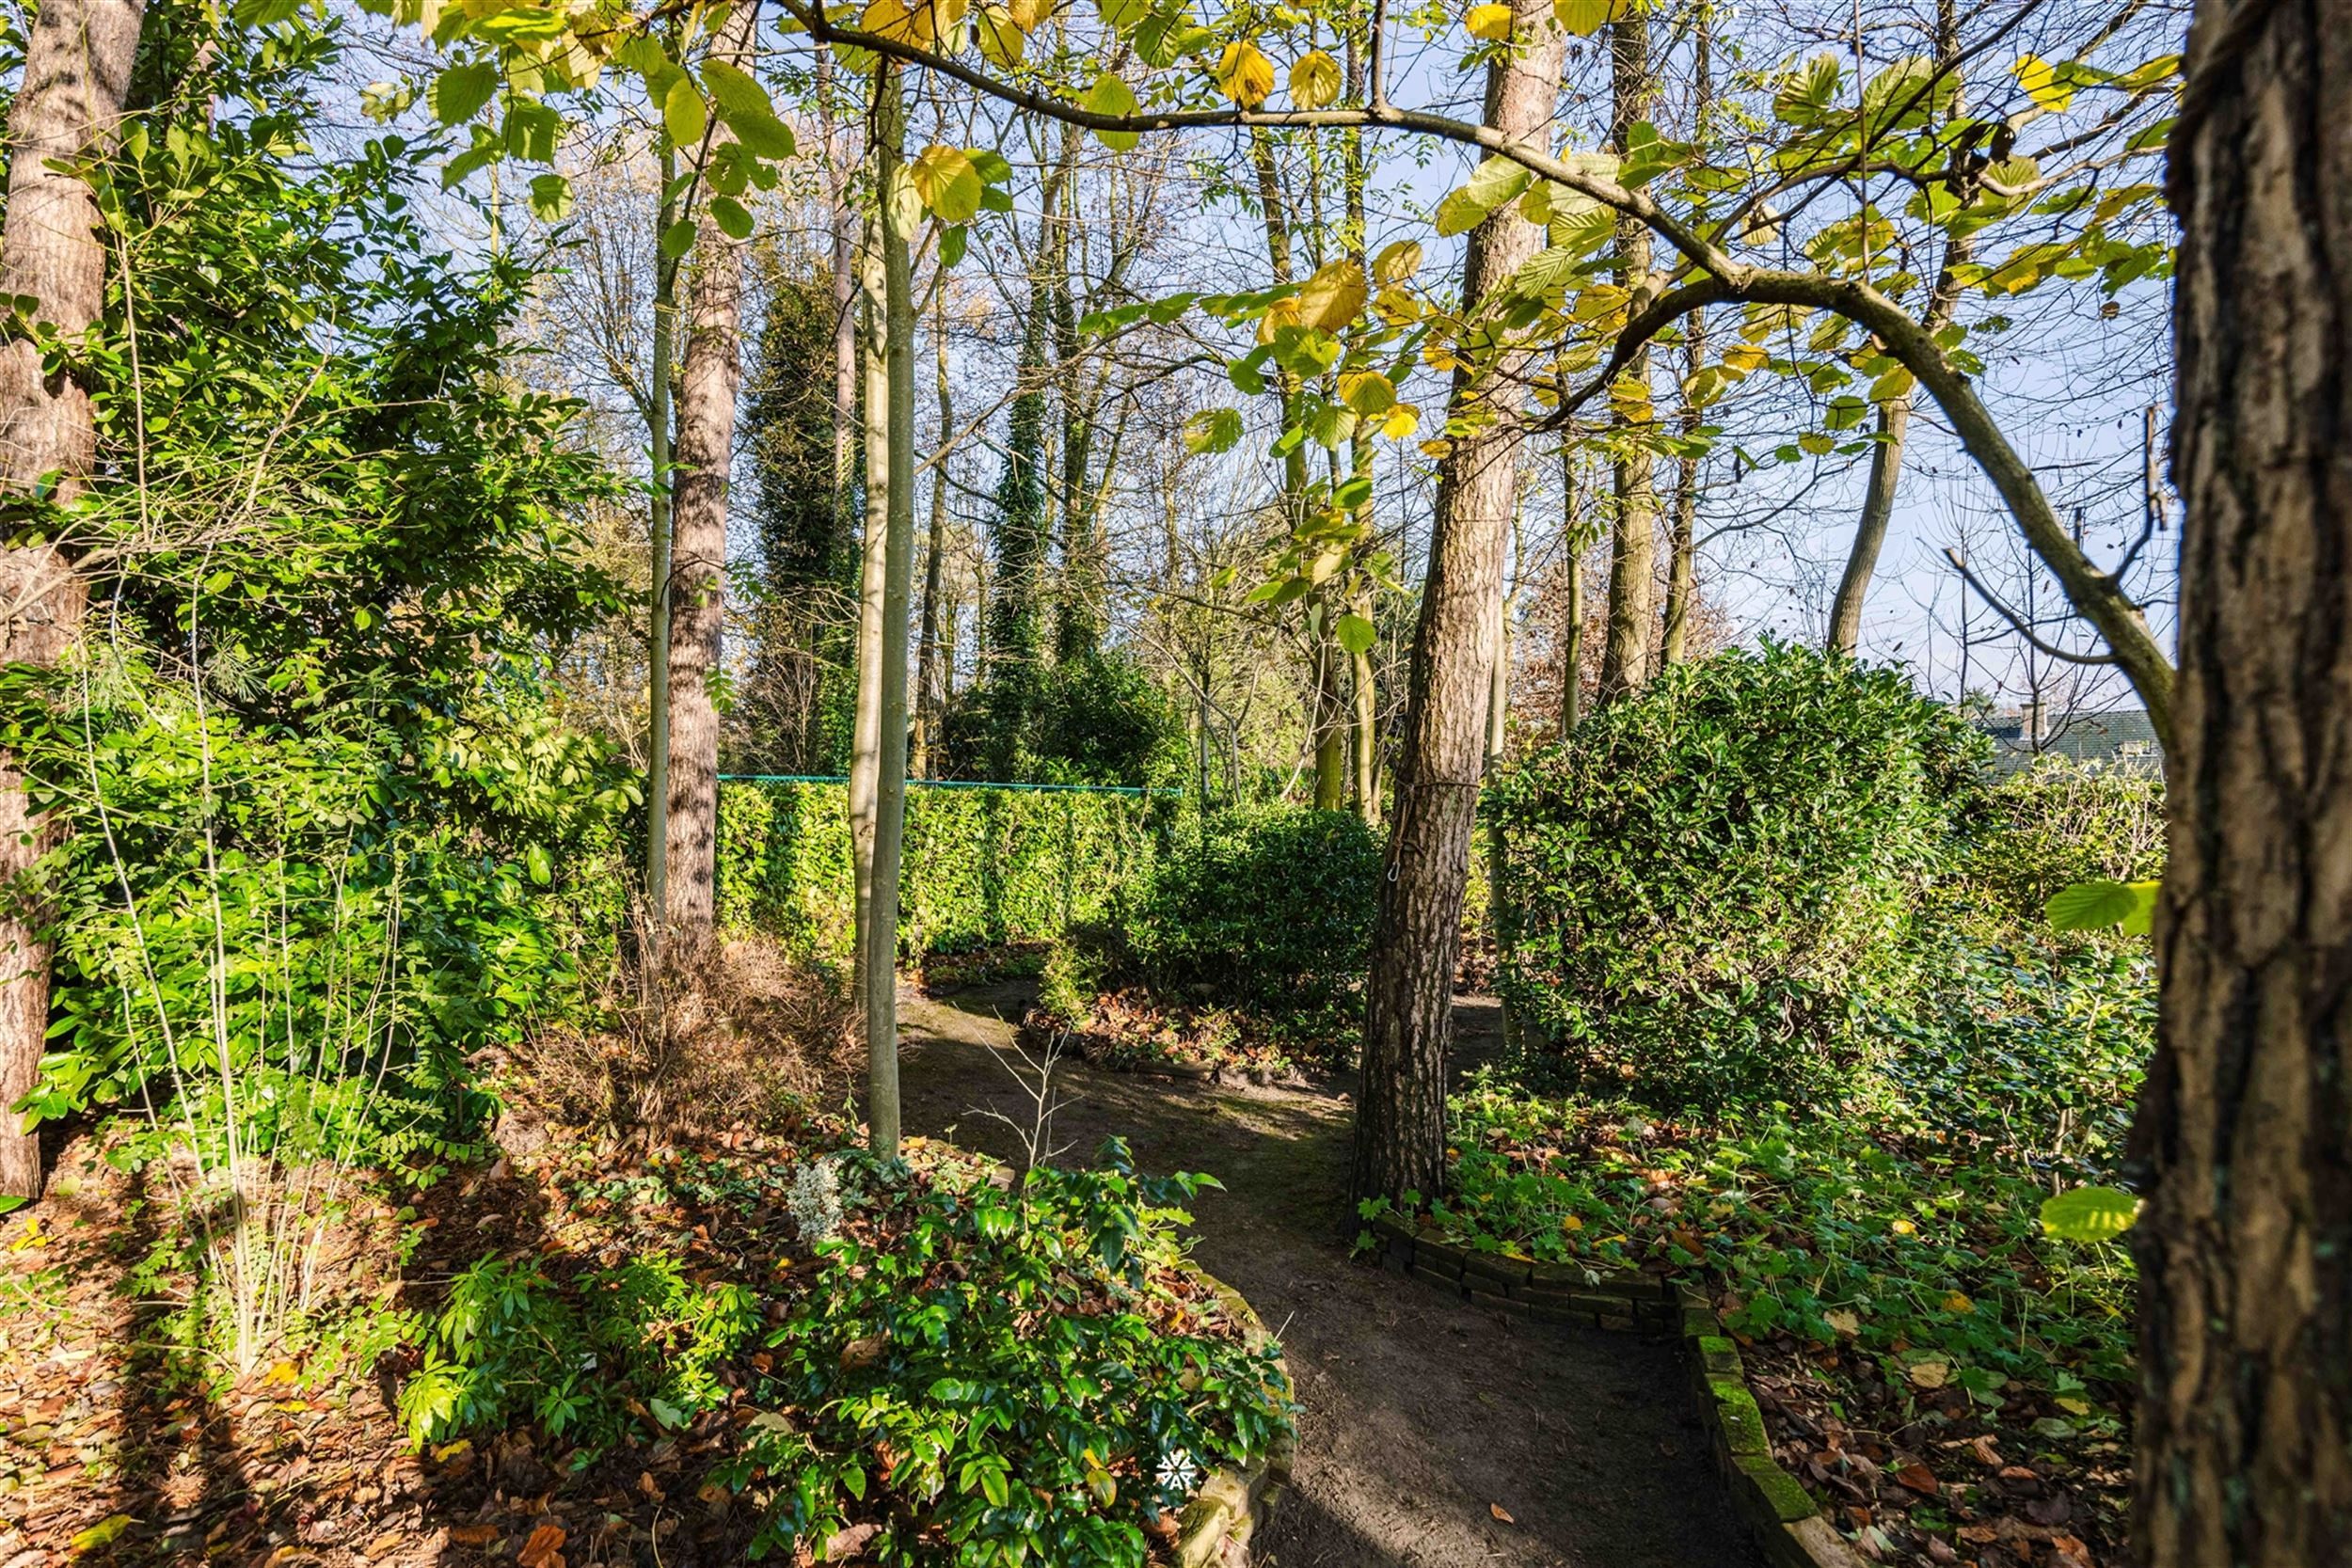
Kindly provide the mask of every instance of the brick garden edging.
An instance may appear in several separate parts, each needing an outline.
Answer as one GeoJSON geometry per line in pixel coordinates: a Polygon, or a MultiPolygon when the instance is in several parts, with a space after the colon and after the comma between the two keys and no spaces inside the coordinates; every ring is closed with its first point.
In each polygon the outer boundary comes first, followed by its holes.
{"type": "MultiPolygon", "coordinates": [[[[1290,1481],[1295,1444],[1287,1439],[1247,1467],[1224,1466],[1209,1477],[1179,1514],[1174,1551],[1178,1568],[1249,1568],[1251,1541],[1269,1516],[1290,1481]]],[[[1245,1341],[1254,1350],[1273,1340],[1260,1318],[1237,1291],[1196,1266],[1190,1271],[1210,1288],[1223,1308],[1245,1325],[1245,1341]]],[[[1275,1364],[1286,1395],[1294,1386],[1285,1361],[1278,1356],[1275,1364]]]]}
{"type": "Polygon", "coordinates": [[[1685,1347],[1710,1449],[1725,1478],[1734,1505],[1773,1568],[1865,1568],[1862,1560],[1842,1539],[1796,1479],[1773,1459],[1762,1418],[1737,1347],[1700,1293],[1645,1274],[1597,1272],[1575,1265],[1534,1263],[1457,1246],[1429,1228],[1416,1229],[1391,1215],[1381,1215],[1371,1223],[1381,1243],[1382,1266],[1494,1310],[1527,1319],[1613,1330],[1678,1336],[1685,1347]]]}

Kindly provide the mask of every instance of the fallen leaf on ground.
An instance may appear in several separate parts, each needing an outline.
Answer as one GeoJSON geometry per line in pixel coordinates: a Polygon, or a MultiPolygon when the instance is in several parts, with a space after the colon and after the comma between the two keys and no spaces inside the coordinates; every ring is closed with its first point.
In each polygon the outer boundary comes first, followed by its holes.
{"type": "Polygon", "coordinates": [[[516,1559],[520,1568],[541,1568],[552,1560],[567,1537],[564,1527],[552,1524],[542,1524],[533,1529],[516,1559]]]}
{"type": "Polygon", "coordinates": [[[1894,1471],[1894,1479],[1904,1487],[1922,1495],[1931,1497],[1939,1495],[1939,1483],[1931,1471],[1923,1464],[1911,1464],[1894,1471]]]}
{"type": "Polygon", "coordinates": [[[1490,1513],[1495,1519],[1502,1523],[1511,1524],[1517,1523],[1514,1516],[1498,1503],[1489,1503],[1490,1513]]]}

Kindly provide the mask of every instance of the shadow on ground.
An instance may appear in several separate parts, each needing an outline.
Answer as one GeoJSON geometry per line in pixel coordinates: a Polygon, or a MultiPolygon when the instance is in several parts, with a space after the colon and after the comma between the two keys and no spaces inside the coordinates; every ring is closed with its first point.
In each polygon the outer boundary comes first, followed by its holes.
{"type": "MultiPolygon", "coordinates": [[[[1257,1554],[1265,1568],[1749,1568],[1758,1560],[1707,1457],[1676,1347],[1663,1341],[1515,1322],[1347,1259],[1345,1239],[1354,1229],[1343,1204],[1349,1115],[1344,1084],[1312,1090],[1220,1088],[1067,1063],[1056,1072],[1061,1101],[1051,1139],[1066,1163],[1087,1159],[1104,1136],[1122,1135],[1146,1168],[1205,1170],[1226,1184],[1198,1202],[1197,1259],[1242,1291],[1283,1340],[1303,1407],[1297,1475],[1257,1554]]],[[[942,999],[903,998],[905,1127],[1019,1159],[1021,1139],[999,1117],[1028,1126],[1033,1104],[1009,1045],[1025,994],[1001,987],[942,999]]],[[[1462,1003],[1466,1041],[1473,1050],[1492,1027],[1479,1003],[1462,1003]]]]}

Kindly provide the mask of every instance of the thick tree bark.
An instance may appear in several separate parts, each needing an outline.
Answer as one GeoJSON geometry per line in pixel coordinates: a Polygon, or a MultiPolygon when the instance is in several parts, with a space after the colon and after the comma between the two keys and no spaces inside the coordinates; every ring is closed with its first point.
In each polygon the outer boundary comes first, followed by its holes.
{"type": "Polygon", "coordinates": [[[868,1069],[867,1117],[870,1147],[882,1159],[896,1158],[900,1135],[896,1001],[898,923],[906,779],[909,614],[913,543],[914,319],[909,237],[899,227],[897,203],[886,198],[900,178],[905,105],[900,70],[885,64],[877,73],[872,121],[880,204],[876,247],[863,274],[867,293],[867,531],[882,547],[867,553],[868,567],[880,566],[880,591],[866,590],[880,610],[872,649],[875,671],[873,828],[863,983],[868,1069]]]}
{"type": "MultiPolygon", "coordinates": [[[[1656,624],[1655,593],[1657,502],[1653,454],[1638,438],[1628,439],[1613,464],[1614,510],[1607,623],[1598,699],[1603,703],[1645,685],[1652,673],[1656,624]]],[[[1624,154],[1630,127],[1645,117],[1653,86],[1646,11],[1637,11],[1610,24],[1613,77],[1612,151],[1624,154]]],[[[1651,293],[1652,235],[1648,226],[1629,217],[1618,224],[1619,280],[1640,301],[1651,293]]],[[[1622,368],[1621,375],[1643,388],[1643,418],[1647,419],[1650,363],[1646,348],[1640,348],[1622,368]]]]}
{"type": "MultiPolygon", "coordinates": [[[[669,572],[668,763],[664,895],[665,962],[674,966],[706,958],[715,945],[716,852],[720,723],[712,684],[721,668],[729,487],[740,374],[741,250],[706,212],[699,221],[691,277],[691,312],[678,391],[677,465],[669,572]]],[[[745,55],[741,41],[722,42],[738,61],[745,55]]],[[[753,12],[729,29],[740,40],[753,12]]]]}
{"type": "MultiPolygon", "coordinates": [[[[1351,1184],[1357,1197],[1436,1195],[1443,1186],[1444,1069],[1450,1040],[1452,990],[1474,816],[1484,760],[1486,692],[1500,626],[1496,614],[1521,438],[1517,421],[1503,417],[1455,441],[1440,463],[1435,523],[1409,678],[1408,704],[1396,776],[1395,808],[1376,911],[1351,1184]]],[[[1514,0],[1514,36],[1519,52],[1489,66],[1486,119],[1510,140],[1542,144],[1553,117],[1565,45],[1547,0],[1514,0]]],[[[1511,207],[1474,229],[1466,246],[1463,300],[1472,310],[1534,253],[1542,235],[1511,207]]],[[[1449,420],[1514,384],[1511,375],[1491,372],[1484,381],[1457,369],[1450,400],[1449,420]]]]}
{"type": "Polygon", "coordinates": [[[2184,231],[2177,276],[2175,481],[2184,499],[2178,685],[2169,755],[2169,855],[2157,935],[2161,976],[2158,1044],[2133,1139],[2148,1180],[2146,1212],[2135,1236],[2142,1296],[2135,1535],[2147,1568],[2339,1568],[2352,1561],[2352,5],[2337,0],[2227,5],[2200,0],[2189,37],[2181,118],[2171,145],[2170,195],[2184,231]]]}
{"type": "MultiPolygon", "coordinates": [[[[1677,473],[1669,527],[1670,555],[1666,599],[1660,647],[1661,667],[1682,663],[1687,656],[1690,615],[1695,599],[1696,522],[1700,465],[1698,458],[1686,454],[1677,458],[1677,473]]],[[[1704,313],[1694,313],[1686,324],[1686,373],[1695,373],[1706,357],[1706,321],[1704,313]]],[[[1690,405],[1687,393],[1679,429],[1686,440],[1693,437],[1704,420],[1700,410],[1690,405]]]]}
{"type": "MultiPolygon", "coordinates": [[[[138,0],[48,0],[35,15],[8,129],[8,170],[5,230],[0,231],[0,294],[32,298],[31,317],[73,342],[97,324],[104,304],[105,251],[96,233],[100,214],[87,183],[51,164],[77,162],[110,146],[129,90],[143,15],[138,0]]],[[[58,826],[34,814],[13,758],[0,752],[0,1196],[38,1197],[42,1177],[37,1136],[19,1132],[12,1107],[36,1085],[48,1026],[50,945],[36,866],[57,843],[58,826]]],[[[71,373],[44,374],[40,344],[18,336],[0,347],[0,483],[20,499],[55,475],[54,499],[69,503],[84,490],[95,461],[96,436],[89,390],[71,373]]],[[[87,587],[72,558],[53,541],[13,526],[0,550],[0,663],[54,669],[72,642],[87,605],[87,587]]]]}

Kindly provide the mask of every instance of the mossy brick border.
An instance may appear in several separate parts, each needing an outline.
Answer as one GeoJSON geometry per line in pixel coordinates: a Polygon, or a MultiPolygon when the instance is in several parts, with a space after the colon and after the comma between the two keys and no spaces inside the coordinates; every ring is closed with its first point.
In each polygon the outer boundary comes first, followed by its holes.
{"type": "Polygon", "coordinates": [[[1709,1448],[1726,1481],[1733,1503],[1772,1568],[1866,1568],[1862,1559],[1842,1539],[1799,1481],[1772,1458],[1764,1423],[1736,1343],[1724,1334],[1720,1321],[1700,1293],[1645,1274],[1597,1272],[1581,1266],[1537,1263],[1459,1246],[1429,1227],[1416,1228],[1392,1215],[1372,1221],[1383,1266],[1489,1309],[1535,1321],[1681,1338],[1709,1448]]]}
{"type": "MultiPolygon", "coordinates": [[[[1207,1479],[1179,1514],[1174,1552],[1177,1568],[1249,1568],[1251,1541],[1263,1527],[1291,1479],[1295,1446],[1288,1438],[1246,1466],[1224,1465],[1207,1479]]],[[[1253,1350],[1273,1342],[1271,1334],[1239,1291],[1197,1267],[1191,1271],[1210,1289],[1222,1309],[1244,1325],[1245,1340],[1253,1350]]],[[[1284,1360],[1278,1355],[1275,1364],[1285,1395],[1295,1386],[1284,1360]]]]}

